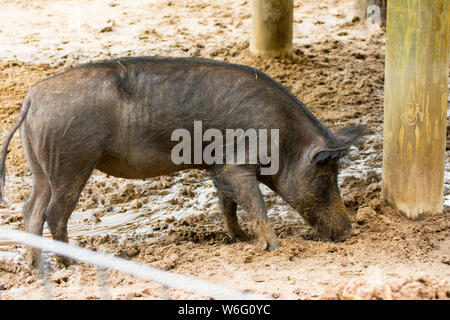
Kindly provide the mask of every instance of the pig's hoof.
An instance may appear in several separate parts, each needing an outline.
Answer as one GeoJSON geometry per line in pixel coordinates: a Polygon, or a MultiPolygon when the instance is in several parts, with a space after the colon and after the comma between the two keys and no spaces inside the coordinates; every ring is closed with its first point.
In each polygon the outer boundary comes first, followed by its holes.
{"type": "Polygon", "coordinates": [[[245,241],[249,240],[249,236],[242,230],[240,226],[236,226],[230,227],[232,226],[227,226],[227,230],[229,234],[233,240],[245,241]]]}
{"type": "Polygon", "coordinates": [[[56,260],[58,264],[60,264],[66,268],[75,263],[75,261],[69,258],[61,256],[56,256],[56,260]]]}
{"type": "Polygon", "coordinates": [[[231,234],[232,240],[243,241],[248,241],[250,239],[248,235],[244,233],[240,234],[231,234]]]}
{"type": "Polygon", "coordinates": [[[268,249],[270,251],[274,251],[278,249],[279,247],[280,249],[280,244],[278,240],[273,241],[269,246],[268,249]]]}
{"type": "Polygon", "coordinates": [[[279,248],[280,246],[280,244],[278,240],[277,239],[276,239],[269,240],[262,240],[261,239],[260,244],[263,250],[272,251],[273,251],[279,248]]]}
{"type": "Polygon", "coordinates": [[[26,252],[25,259],[26,261],[29,265],[31,269],[37,269],[39,265],[39,259],[40,257],[39,250],[38,250],[34,248],[29,248],[26,252]]]}
{"type": "Polygon", "coordinates": [[[240,230],[238,231],[232,231],[234,232],[229,231],[229,233],[232,239],[234,240],[245,241],[249,240],[249,237],[244,231],[240,230]]]}

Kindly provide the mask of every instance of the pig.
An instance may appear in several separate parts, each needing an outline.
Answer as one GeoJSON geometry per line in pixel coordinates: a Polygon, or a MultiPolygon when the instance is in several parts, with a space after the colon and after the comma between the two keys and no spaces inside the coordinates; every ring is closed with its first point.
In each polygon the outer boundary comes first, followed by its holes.
{"type": "MultiPolygon", "coordinates": [[[[340,242],[351,236],[351,224],[338,187],[339,160],[347,154],[351,145],[357,143],[366,133],[366,127],[362,125],[344,128],[332,133],[286,88],[264,73],[251,67],[207,59],[156,57],[128,57],[84,64],[37,82],[25,95],[19,117],[11,129],[4,143],[0,160],[0,197],[4,187],[7,147],[18,127],[25,155],[33,177],[32,191],[23,208],[23,215],[26,231],[40,236],[46,220],[54,240],[68,242],[67,226],[68,220],[90,175],[95,168],[111,176],[133,179],[151,178],[191,168],[209,170],[212,175],[227,230],[232,238],[246,239],[247,235],[239,225],[236,210],[238,204],[250,214],[252,227],[263,249],[276,250],[281,245],[268,219],[266,207],[258,183],[263,183],[278,194],[312,226],[323,239],[340,242]],[[223,131],[228,128],[279,129],[279,169],[270,175],[261,175],[262,163],[250,164],[217,163],[175,164],[171,159],[171,150],[178,143],[170,138],[175,129],[184,128],[192,133],[195,120],[201,120],[204,129],[213,128],[223,131]]],[[[38,251],[32,249],[29,258],[34,266],[37,262],[38,251]]]]}

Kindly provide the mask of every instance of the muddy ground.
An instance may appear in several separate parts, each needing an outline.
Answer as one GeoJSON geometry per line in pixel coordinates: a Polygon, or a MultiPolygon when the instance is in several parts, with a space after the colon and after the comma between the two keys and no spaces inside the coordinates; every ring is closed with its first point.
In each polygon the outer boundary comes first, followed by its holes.
{"type": "MultiPolygon", "coordinates": [[[[242,225],[253,237],[248,242],[233,242],[225,231],[212,183],[207,173],[193,170],[142,181],[109,177],[97,171],[89,180],[69,224],[69,237],[72,244],[115,255],[173,272],[188,275],[229,287],[283,299],[450,299],[450,215],[447,208],[443,214],[416,221],[408,220],[380,200],[382,144],[384,61],[385,36],[383,30],[369,30],[352,16],[350,0],[295,1],[294,26],[294,56],[286,60],[254,58],[249,52],[250,2],[241,0],[207,1],[198,0],[144,1],[18,1],[0,0],[0,130],[2,141],[17,116],[23,96],[36,81],[81,63],[111,57],[149,55],[204,57],[249,65],[264,71],[290,89],[320,120],[333,129],[353,124],[367,124],[371,132],[361,147],[352,149],[350,156],[341,165],[340,189],[353,223],[353,236],[343,243],[330,243],[317,241],[311,228],[275,194],[261,186],[272,223],[283,246],[277,251],[266,252],[259,248],[249,228],[248,215],[240,209],[238,213],[242,225]]],[[[23,257],[24,247],[4,241],[0,243],[0,299],[39,299],[49,297],[60,299],[144,299],[168,297],[175,298],[207,298],[179,290],[161,291],[158,285],[115,272],[109,272],[109,283],[100,285],[96,267],[78,263],[65,270],[51,258],[52,276],[47,286],[30,271],[23,257]]],[[[6,201],[0,206],[0,224],[23,229],[21,209],[31,189],[31,178],[17,134],[11,143],[7,161],[8,176],[5,191],[6,201]]],[[[43,235],[50,237],[47,226],[43,235]]],[[[446,187],[445,194],[447,200],[450,189],[446,187]]],[[[446,186],[450,181],[446,172],[446,186]]]]}

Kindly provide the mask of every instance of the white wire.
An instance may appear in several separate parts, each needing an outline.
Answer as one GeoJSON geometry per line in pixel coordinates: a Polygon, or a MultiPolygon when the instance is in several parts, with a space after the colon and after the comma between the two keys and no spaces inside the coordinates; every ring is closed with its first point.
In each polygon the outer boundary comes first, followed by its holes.
{"type": "Polygon", "coordinates": [[[87,249],[74,246],[66,243],[45,238],[32,234],[0,226],[0,238],[18,242],[39,249],[48,251],[86,263],[96,265],[102,268],[113,269],[128,274],[172,288],[176,288],[200,294],[204,296],[225,300],[265,300],[269,298],[259,295],[242,292],[217,285],[201,280],[173,273],[150,267],[131,261],[113,256],[98,253],[87,249]]]}

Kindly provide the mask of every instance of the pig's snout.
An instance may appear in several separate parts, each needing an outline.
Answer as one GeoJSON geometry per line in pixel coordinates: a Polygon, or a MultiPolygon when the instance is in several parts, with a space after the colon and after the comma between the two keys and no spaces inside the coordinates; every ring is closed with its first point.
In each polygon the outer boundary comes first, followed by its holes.
{"type": "Polygon", "coordinates": [[[351,237],[352,228],[350,220],[346,212],[334,213],[327,212],[319,217],[318,221],[316,226],[318,235],[325,240],[336,242],[343,241],[351,237]]]}

